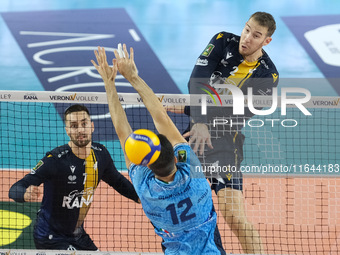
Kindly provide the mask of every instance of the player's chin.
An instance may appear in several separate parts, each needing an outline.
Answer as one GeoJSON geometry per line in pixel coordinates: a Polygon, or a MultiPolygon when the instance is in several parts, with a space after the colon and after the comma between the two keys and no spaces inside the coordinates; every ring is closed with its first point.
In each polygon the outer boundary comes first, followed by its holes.
{"type": "Polygon", "coordinates": [[[83,148],[81,147],[85,147],[92,141],[87,139],[85,140],[73,140],[73,143],[78,147],[83,148]]]}
{"type": "Polygon", "coordinates": [[[249,53],[248,49],[244,47],[240,47],[239,49],[239,53],[244,56],[249,54],[249,53]]]}

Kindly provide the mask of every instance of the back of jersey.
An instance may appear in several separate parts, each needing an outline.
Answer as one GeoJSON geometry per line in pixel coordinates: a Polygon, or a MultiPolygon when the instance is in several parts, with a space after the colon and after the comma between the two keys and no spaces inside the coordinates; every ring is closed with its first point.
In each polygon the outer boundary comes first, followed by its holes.
{"type": "Polygon", "coordinates": [[[173,182],[167,183],[155,178],[151,170],[146,167],[138,166],[132,166],[130,174],[132,181],[139,196],[146,216],[151,220],[156,229],[161,233],[172,233],[175,235],[180,235],[185,231],[196,228],[208,221],[214,217],[212,198],[210,186],[203,174],[199,173],[200,165],[196,156],[192,151],[189,145],[185,144],[175,145],[174,152],[178,159],[177,170],[173,182]]]}

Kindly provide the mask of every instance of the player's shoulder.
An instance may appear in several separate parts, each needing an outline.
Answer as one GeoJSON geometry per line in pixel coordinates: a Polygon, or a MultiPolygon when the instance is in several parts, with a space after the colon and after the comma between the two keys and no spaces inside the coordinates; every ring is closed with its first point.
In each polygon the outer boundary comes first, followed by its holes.
{"type": "Polygon", "coordinates": [[[231,43],[238,44],[239,42],[240,36],[237,35],[229,32],[223,31],[217,33],[212,37],[211,41],[215,44],[221,44],[226,45],[231,43]]]}
{"type": "Polygon", "coordinates": [[[273,83],[277,83],[279,75],[279,73],[274,63],[266,52],[263,49],[263,55],[260,60],[259,59],[260,65],[258,74],[260,77],[261,78],[268,78],[273,79],[273,83]]]}
{"type": "Polygon", "coordinates": [[[91,147],[94,151],[101,152],[105,152],[106,154],[107,150],[106,148],[105,145],[95,142],[92,142],[91,147]]]}
{"type": "Polygon", "coordinates": [[[212,37],[216,40],[222,39],[226,39],[228,41],[238,41],[240,37],[240,36],[237,35],[229,32],[223,31],[221,31],[217,33],[212,37]]]}
{"type": "Polygon", "coordinates": [[[260,60],[260,62],[263,68],[269,72],[274,72],[278,74],[277,68],[276,67],[274,63],[270,57],[267,53],[267,52],[263,50],[263,55],[260,60]]]}
{"type": "Polygon", "coordinates": [[[186,142],[180,142],[182,143],[178,143],[173,146],[173,149],[175,152],[182,149],[189,150],[191,149],[190,145],[186,142]]]}
{"type": "Polygon", "coordinates": [[[106,147],[105,145],[96,142],[92,142],[91,147],[91,148],[95,154],[103,160],[110,160],[108,159],[112,158],[110,153],[106,147]]]}
{"type": "Polygon", "coordinates": [[[46,153],[46,158],[50,158],[59,159],[63,158],[64,156],[70,153],[71,153],[71,149],[68,144],[64,144],[64,145],[59,146],[46,153]]]}
{"type": "Polygon", "coordinates": [[[137,182],[139,185],[149,179],[151,179],[155,178],[155,176],[151,169],[146,166],[138,165],[131,163],[128,169],[130,178],[131,178],[132,182],[135,185],[137,182]]]}

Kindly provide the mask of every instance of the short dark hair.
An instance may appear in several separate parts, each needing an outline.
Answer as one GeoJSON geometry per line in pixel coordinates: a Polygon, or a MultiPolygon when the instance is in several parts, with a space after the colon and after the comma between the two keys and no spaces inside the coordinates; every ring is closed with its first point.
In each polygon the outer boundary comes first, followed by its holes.
{"type": "Polygon", "coordinates": [[[74,112],[78,112],[85,111],[90,117],[90,114],[88,108],[86,106],[79,104],[75,104],[70,106],[64,111],[64,121],[66,121],[66,119],[67,115],[72,113],[74,112]]]}
{"type": "Polygon", "coordinates": [[[268,29],[267,36],[271,37],[275,31],[276,29],[276,23],[274,18],[271,14],[264,12],[255,12],[254,15],[253,13],[249,19],[254,18],[254,20],[258,22],[260,26],[266,27],[268,29]]]}
{"type": "Polygon", "coordinates": [[[165,177],[170,175],[174,168],[175,162],[173,147],[169,140],[163,135],[158,133],[158,137],[160,141],[161,147],[161,151],[159,156],[157,160],[153,163],[149,165],[149,167],[155,175],[159,176],[160,177],[165,177]]]}

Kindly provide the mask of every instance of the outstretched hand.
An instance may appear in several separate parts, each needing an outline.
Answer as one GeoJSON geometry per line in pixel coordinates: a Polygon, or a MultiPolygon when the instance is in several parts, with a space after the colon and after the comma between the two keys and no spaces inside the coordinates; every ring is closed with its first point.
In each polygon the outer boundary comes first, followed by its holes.
{"type": "Polygon", "coordinates": [[[134,52],[132,47],[130,47],[130,55],[128,54],[126,44],[123,44],[123,48],[122,52],[118,52],[118,50],[115,50],[114,53],[115,54],[118,71],[128,80],[130,80],[138,76],[138,72],[134,61],[134,52]]]}
{"type": "Polygon", "coordinates": [[[106,55],[105,50],[103,47],[98,47],[98,51],[94,51],[98,65],[94,60],[91,60],[91,62],[94,66],[98,72],[101,76],[104,81],[104,82],[115,79],[117,74],[117,65],[115,60],[113,60],[113,65],[111,68],[108,64],[106,55]]]}
{"type": "Polygon", "coordinates": [[[213,148],[210,135],[208,128],[205,124],[199,123],[195,123],[197,124],[194,124],[191,130],[183,135],[184,138],[190,137],[189,143],[190,145],[194,144],[193,152],[194,150],[194,152],[200,154],[198,155],[203,155],[206,144],[210,149],[214,149],[213,148]]]}

